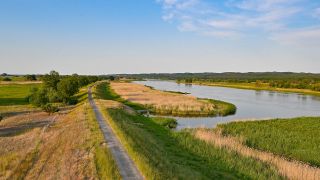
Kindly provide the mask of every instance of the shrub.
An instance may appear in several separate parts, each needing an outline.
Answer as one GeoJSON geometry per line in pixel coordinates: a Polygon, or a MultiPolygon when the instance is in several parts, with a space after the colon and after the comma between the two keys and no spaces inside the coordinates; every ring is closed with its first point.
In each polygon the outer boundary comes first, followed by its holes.
{"type": "Polygon", "coordinates": [[[6,77],[2,79],[4,80],[2,81],[12,81],[12,79],[8,77],[6,77]]]}
{"type": "Polygon", "coordinates": [[[59,111],[58,107],[54,106],[50,104],[45,104],[47,105],[43,105],[42,108],[44,111],[50,114],[54,113],[59,111]]]}
{"type": "Polygon", "coordinates": [[[37,79],[36,75],[32,74],[34,75],[26,75],[25,78],[26,80],[31,81],[36,81],[37,79]]]}
{"type": "Polygon", "coordinates": [[[48,103],[49,101],[48,97],[47,96],[47,91],[44,89],[33,88],[31,91],[31,95],[29,97],[29,102],[34,105],[38,107],[42,106],[48,103]]]}

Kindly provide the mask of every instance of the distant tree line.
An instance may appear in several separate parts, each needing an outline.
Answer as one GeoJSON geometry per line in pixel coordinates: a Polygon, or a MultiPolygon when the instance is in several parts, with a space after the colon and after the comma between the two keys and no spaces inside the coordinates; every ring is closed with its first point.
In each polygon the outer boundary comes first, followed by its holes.
{"type": "Polygon", "coordinates": [[[43,86],[40,88],[35,88],[31,90],[31,94],[29,98],[30,103],[38,107],[42,107],[46,111],[51,113],[59,110],[51,104],[58,103],[62,103],[72,105],[77,103],[77,98],[73,96],[78,93],[80,88],[100,80],[108,78],[101,76],[82,76],[75,74],[68,76],[61,76],[57,71],[51,71],[51,72],[40,77],[40,79],[43,83],[43,86]]]}
{"type": "Polygon", "coordinates": [[[320,74],[308,73],[279,72],[251,72],[245,73],[229,72],[224,73],[178,73],[148,74],[131,74],[127,75],[125,74],[117,75],[123,77],[137,79],[152,79],[175,80],[181,82],[190,83],[198,81],[209,82],[217,82],[240,83],[255,83],[257,87],[265,85],[272,87],[279,88],[287,88],[308,89],[318,91],[320,91],[320,74]]]}

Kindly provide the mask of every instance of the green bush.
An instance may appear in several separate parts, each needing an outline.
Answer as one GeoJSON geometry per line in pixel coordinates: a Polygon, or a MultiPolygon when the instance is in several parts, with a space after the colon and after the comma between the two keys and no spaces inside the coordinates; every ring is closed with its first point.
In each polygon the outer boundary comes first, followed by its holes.
{"type": "Polygon", "coordinates": [[[54,106],[50,104],[45,104],[47,105],[43,105],[42,108],[44,111],[50,114],[54,113],[59,111],[58,107],[54,106]]]}
{"type": "Polygon", "coordinates": [[[12,81],[12,79],[8,77],[5,77],[1,80],[6,81],[12,81]]]}

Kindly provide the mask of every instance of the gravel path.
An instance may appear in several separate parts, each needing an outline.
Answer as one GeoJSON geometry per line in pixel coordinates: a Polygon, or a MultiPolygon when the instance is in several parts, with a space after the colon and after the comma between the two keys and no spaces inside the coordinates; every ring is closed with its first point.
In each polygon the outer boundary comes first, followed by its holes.
{"type": "Polygon", "coordinates": [[[123,146],[119,141],[109,124],[104,118],[102,114],[96,105],[92,97],[92,94],[91,89],[90,87],[88,92],[89,98],[89,100],[90,104],[93,109],[101,130],[103,132],[106,143],[112,154],[116,162],[121,175],[122,179],[127,180],[127,179],[132,180],[142,180],[143,178],[141,174],[128,154],[125,150],[123,146]]]}

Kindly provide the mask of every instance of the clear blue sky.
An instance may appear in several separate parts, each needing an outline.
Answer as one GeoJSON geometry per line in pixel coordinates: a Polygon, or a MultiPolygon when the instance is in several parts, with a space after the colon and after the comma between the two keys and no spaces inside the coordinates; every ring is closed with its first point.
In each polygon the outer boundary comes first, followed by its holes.
{"type": "Polygon", "coordinates": [[[320,72],[320,0],[216,0],[118,0],[0,0],[0,72],[15,73],[44,73],[54,69],[64,74],[76,73],[83,74],[172,72],[213,72],[236,71],[242,72],[253,71],[275,71],[320,72]]]}

